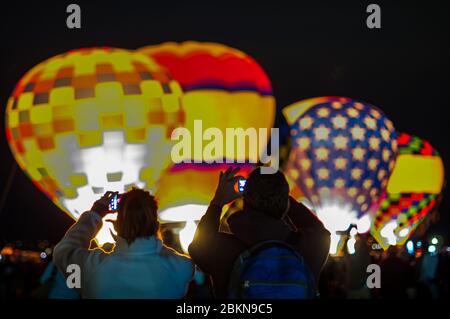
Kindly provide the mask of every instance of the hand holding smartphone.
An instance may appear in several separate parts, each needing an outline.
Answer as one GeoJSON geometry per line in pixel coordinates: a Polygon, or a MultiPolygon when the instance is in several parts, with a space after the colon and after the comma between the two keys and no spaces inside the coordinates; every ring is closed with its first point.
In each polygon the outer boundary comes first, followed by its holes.
{"type": "Polygon", "coordinates": [[[246,183],[246,179],[242,179],[238,180],[238,191],[242,193],[243,191],[244,193],[246,183]]]}
{"type": "Polygon", "coordinates": [[[109,210],[112,211],[117,211],[118,207],[118,204],[120,199],[119,194],[118,192],[114,192],[114,194],[110,197],[109,204],[109,210]]]}

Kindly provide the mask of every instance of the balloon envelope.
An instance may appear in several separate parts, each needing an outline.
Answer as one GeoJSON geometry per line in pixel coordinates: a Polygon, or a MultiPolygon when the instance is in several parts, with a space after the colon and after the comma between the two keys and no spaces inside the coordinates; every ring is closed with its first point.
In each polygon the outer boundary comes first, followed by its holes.
{"type": "Polygon", "coordinates": [[[398,155],[394,169],[389,179],[386,191],[382,194],[371,228],[371,233],[384,249],[396,244],[403,245],[429,213],[435,207],[438,196],[441,192],[444,182],[444,168],[442,159],[437,151],[431,146],[429,142],[416,136],[401,132],[398,137],[398,155]]]}
{"type": "MultiPolygon", "coordinates": [[[[218,128],[225,137],[227,128],[271,128],[274,122],[275,110],[275,101],[272,95],[272,88],[266,73],[256,61],[246,54],[233,48],[217,43],[205,43],[189,41],[181,43],[170,42],[141,48],[139,52],[147,55],[168,69],[174,77],[182,86],[184,93],[182,100],[186,116],[185,128],[194,133],[194,120],[202,120],[203,132],[209,128],[218,128]]],[[[251,159],[254,163],[258,160],[260,151],[266,147],[268,138],[258,138],[258,154],[248,152],[238,153],[235,148],[230,150],[222,149],[213,155],[205,157],[201,151],[199,157],[193,148],[189,160],[197,160],[201,163],[185,163],[175,164],[162,178],[156,195],[160,198],[161,218],[165,218],[167,209],[180,208],[177,218],[186,220],[198,217],[195,212],[209,203],[216,187],[219,171],[225,168],[222,163],[208,164],[204,161],[224,160],[228,159],[234,162],[233,166],[240,166],[242,175],[247,175],[253,166],[249,164],[251,159]],[[236,163],[237,159],[247,163],[236,163]]],[[[201,141],[203,150],[210,141],[201,141]]]]}
{"type": "Polygon", "coordinates": [[[292,147],[286,170],[290,179],[296,183],[313,205],[318,216],[332,233],[347,230],[350,224],[357,224],[364,221],[364,226],[359,227],[359,232],[368,231],[370,226],[364,218],[373,202],[376,202],[386,186],[388,177],[393,167],[396,153],[396,134],[391,121],[377,108],[369,104],[342,97],[320,97],[302,101],[286,107],[283,111],[291,127],[292,147]]]}
{"type": "Polygon", "coordinates": [[[21,78],[8,101],[6,111],[6,135],[13,154],[20,166],[38,188],[42,191],[58,206],[75,219],[86,210],[107,190],[123,192],[133,185],[153,189],[162,171],[170,164],[170,149],[173,144],[169,137],[173,129],[183,124],[184,114],[180,104],[181,89],[178,83],[170,78],[169,74],[148,56],[126,50],[109,48],[75,49],[51,58],[35,66],[21,78]]]}

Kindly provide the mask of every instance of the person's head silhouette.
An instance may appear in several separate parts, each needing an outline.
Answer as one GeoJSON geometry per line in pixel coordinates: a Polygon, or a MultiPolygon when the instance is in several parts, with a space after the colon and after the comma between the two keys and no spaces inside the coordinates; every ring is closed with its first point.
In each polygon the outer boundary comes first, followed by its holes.
{"type": "Polygon", "coordinates": [[[243,196],[245,209],[250,209],[258,211],[278,219],[281,219],[289,207],[289,186],[283,173],[279,171],[273,174],[262,174],[260,166],[252,171],[247,180],[243,196]]]}
{"type": "Polygon", "coordinates": [[[154,235],[159,236],[159,224],[157,214],[157,202],[154,196],[153,196],[147,191],[135,188],[121,195],[118,205],[118,215],[115,224],[115,228],[119,236],[126,240],[128,244],[133,243],[137,238],[144,237],[149,237],[154,235]]]}

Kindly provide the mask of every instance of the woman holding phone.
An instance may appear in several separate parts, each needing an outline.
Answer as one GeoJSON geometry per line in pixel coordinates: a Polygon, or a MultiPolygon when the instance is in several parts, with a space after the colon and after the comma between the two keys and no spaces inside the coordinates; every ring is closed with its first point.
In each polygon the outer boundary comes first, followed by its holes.
{"type": "Polygon", "coordinates": [[[185,294],[194,272],[194,266],[189,257],[180,254],[164,245],[161,239],[157,214],[157,201],[149,192],[135,188],[121,195],[117,203],[118,219],[114,222],[117,233],[115,250],[108,254],[99,249],[89,250],[90,240],[95,237],[102,224],[102,217],[111,212],[109,208],[113,198],[118,193],[108,192],[101,198],[95,202],[90,211],[83,213],[78,220],[68,231],[54,250],[54,262],[63,274],[67,277],[71,275],[66,269],[79,269],[81,277],[79,290],[83,298],[150,298],[154,299],[165,298],[182,298],[185,294]]]}

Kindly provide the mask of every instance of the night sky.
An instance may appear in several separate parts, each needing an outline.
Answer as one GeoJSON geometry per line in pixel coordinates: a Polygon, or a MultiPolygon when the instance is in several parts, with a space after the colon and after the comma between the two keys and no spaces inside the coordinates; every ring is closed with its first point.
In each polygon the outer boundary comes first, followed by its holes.
{"type": "MultiPolygon", "coordinates": [[[[380,107],[392,120],[397,130],[414,134],[426,139],[440,152],[447,169],[450,152],[448,139],[450,88],[449,4],[444,1],[426,2],[394,1],[353,1],[343,5],[341,1],[316,1],[312,4],[302,4],[298,1],[285,3],[278,1],[247,3],[224,1],[214,5],[211,1],[186,4],[164,1],[60,1],[44,5],[45,1],[31,2],[16,1],[1,5],[1,40],[0,103],[5,108],[6,102],[16,83],[25,72],[41,61],[74,48],[98,46],[108,46],[132,49],[161,42],[190,40],[219,42],[239,49],[254,57],[263,67],[271,79],[279,108],[305,98],[327,95],[341,95],[363,100],[380,107]],[[79,3],[82,11],[82,30],[71,30],[66,27],[66,6],[72,2],[79,3]],[[367,5],[372,2],[380,4],[382,12],[382,30],[370,30],[365,25],[367,5]]],[[[0,220],[0,240],[25,240],[46,239],[56,243],[73,222],[36,188],[19,169],[15,175],[0,220]]],[[[14,160],[5,140],[3,110],[0,131],[0,194],[4,193],[6,183],[14,160]]],[[[440,208],[441,220],[432,230],[448,235],[450,226],[449,195],[447,188],[440,208]]]]}

